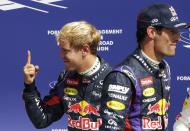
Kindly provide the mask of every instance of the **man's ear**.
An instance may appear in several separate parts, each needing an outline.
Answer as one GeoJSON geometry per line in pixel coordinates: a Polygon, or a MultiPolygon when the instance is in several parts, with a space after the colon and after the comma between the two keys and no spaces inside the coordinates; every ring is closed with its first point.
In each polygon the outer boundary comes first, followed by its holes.
{"type": "Polygon", "coordinates": [[[88,44],[85,44],[82,48],[82,55],[83,57],[87,56],[90,52],[90,48],[88,44]]]}
{"type": "Polygon", "coordinates": [[[155,35],[156,37],[156,32],[154,27],[150,26],[148,26],[147,29],[147,35],[150,39],[154,39],[155,35]]]}

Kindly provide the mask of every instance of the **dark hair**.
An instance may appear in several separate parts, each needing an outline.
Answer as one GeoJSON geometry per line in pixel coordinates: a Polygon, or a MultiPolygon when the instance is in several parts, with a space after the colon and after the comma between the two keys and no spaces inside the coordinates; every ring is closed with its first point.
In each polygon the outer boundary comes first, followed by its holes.
{"type": "MultiPolygon", "coordinates": [[[[136,35],[137,40],[138,44],[139,47],[140,45],[145,39],[147,35],[147,27],[143,27],[145,28],[137,28],[136,35]]],[[[154,26],[154,27],[159,35],[160,35],[162,30],[164,27],[162,26],[154,26]]]]}
{"type": "Polygon", "coordinates": [[[146,37],[147,35],[146,29],[148,28],[138,28],[136,32],[136,36],[138,45],[139,47],[141,42],[142,43],[146,37]]]}

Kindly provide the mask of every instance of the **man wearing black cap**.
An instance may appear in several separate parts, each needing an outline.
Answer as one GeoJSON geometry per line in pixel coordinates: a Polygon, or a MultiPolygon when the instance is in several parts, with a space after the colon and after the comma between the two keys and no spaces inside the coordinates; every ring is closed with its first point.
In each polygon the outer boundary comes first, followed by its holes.
{"type": "Polygon", "coordinates": [[[168,131],[168,112],[170,104],[170,98],[169,94],[170,88],[170,71],[169,66],[165,60],[162,59],[166,56],[175,56],[176,45],[180,38],[178,29],[185,28],[189,26],[188,24],[180,21],[175,10],[172,6],[165,4],[156,4],[143,9],[140,13],[137,18],[137,31],[136,33],[137,37],[138,47],[126,60],[106,77],[104,84],[103,90],[101,114],[103,121],[101,128],[101,130],[111,131],[118,130],[124,130],[129,131],[133,130],[137,131],[146,130],[157,130],[168,131]]]}

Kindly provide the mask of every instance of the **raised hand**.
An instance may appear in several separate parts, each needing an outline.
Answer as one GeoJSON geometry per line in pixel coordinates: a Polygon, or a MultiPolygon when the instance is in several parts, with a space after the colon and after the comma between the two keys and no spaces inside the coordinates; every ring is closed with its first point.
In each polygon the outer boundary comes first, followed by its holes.
{"type": "Polygon", "coordinates": [[[34,80],[38,71],[39,71],[39,66],[37,65],[33,66],[35,65],[31,64],[31,53],[28,49],[27,54],[27,58],[26,63],[23,69],[24,75],[24,81],[26,84],[30,84],[33,83],[34,80]]]}

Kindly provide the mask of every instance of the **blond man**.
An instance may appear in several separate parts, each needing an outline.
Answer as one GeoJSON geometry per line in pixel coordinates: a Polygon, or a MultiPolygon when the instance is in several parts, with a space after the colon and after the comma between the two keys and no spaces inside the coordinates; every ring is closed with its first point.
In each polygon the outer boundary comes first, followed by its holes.
{"type": "Polygon", "coordinates": [[[111,71],[111,67],[101,58],[97,54],[97,47],[100,40],[100,34],[94,26],[84,21],[78,21],[76,22],[72,22],[67,24],[61,29],[57,39],[61,51],[60,55],[64,62],[64,66],[65,70],[60,73],[57,83],[54,88],[50,90],[50,94],[41,101],[40,95],[35,84],[35,81],[39,67],[32,64],[31,61],[31,54],[29,50],[28,52],[27,61],[24,67],[24,81],[25,87],[24,91],[23,96],[25,103],[26,111],[30,119],[36,128],[44,128],[48,126],[62,117],[65,112],[68,117],[68,130],[72,131],[83,130],[99,130],[99,128],[102,123],[102,119],[100,118],[99,109],[101,96],[102,84],[105,76],[111,71]]]}

